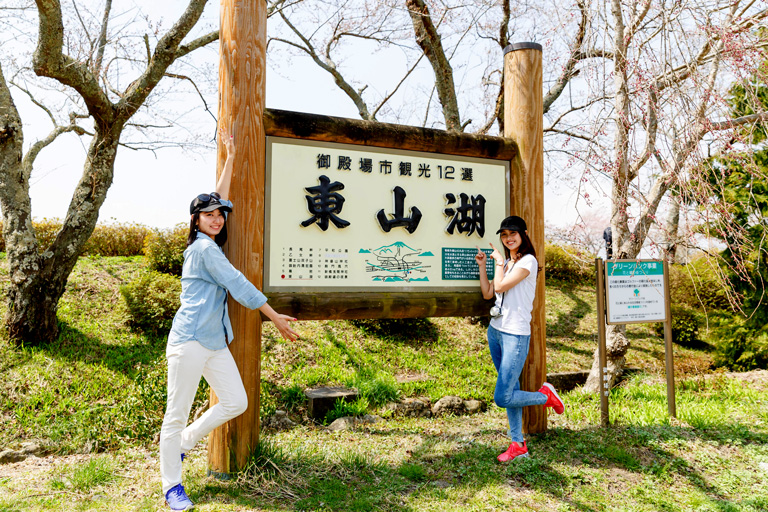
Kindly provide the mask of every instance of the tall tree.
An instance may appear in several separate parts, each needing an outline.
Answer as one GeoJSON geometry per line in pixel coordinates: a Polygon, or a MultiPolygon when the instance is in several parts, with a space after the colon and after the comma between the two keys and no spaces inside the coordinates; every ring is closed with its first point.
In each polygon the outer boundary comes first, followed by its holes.
{"type": "MultiPolygon", "coordinates": [[[[742,310],[748,318],[747,325],[756,328],[768,327],[768,237],[768,121],[742,128],[744,144],[739,147],[734,154],[713,158],[706,167],[712,192],[710,203],[716,215],[711,216],[706,227],[709,235],[723,240],[727,246],[721,255],[730,270],[730,283],[741,298],[742,310]],[[736,232],[724,228],[733,224],[740,226],[744,229],[736,232]],[[734,250],[743,246],[743,251],[734,250]]],[[[747,116],[768,110],[768,60],[764,59],[763,64],[747,81],[735,84],[731,91],[730,103],[735,117],[747,116]]]]}
{"type": "Polygon", "coordinates": [[[111,41],[109,37],[112,4],[111,0],[104,2],[100,26],[91,34],[87,29],[82,3],[73,2],[74,16],[80,23],[86,35],[84,39],[73,36],[65,27],[65,17],[60,0],[37,0],[35,4],[38,21],[37,43],[33,58],[34,72],[40,77],[48,77],[73,92],[85,111],[71,111],[68,124],[60,125],[50,109],[32,95],[31,99],[48,113],[54,124],[54,129],[47,137],[31,145],[26,154],[22,154],[23,125],[9,88],[9,81],[0,69],[0,202],[10,275],[6,324],[12,340],[32,345],[54,339],[58,332],[56,309],[67,280],[85,243],[96,225],[100,208],[113,181],[114,165],[123,134],[130,121],[144,104],[174,63],[191,52],[217,39],[218,32],[211,32],[183,43],[198,22],[207,0],[191,0],[173,26],[163,33],[148,31],[142,38],[147,56],[121,54],[120,40],[111,41]],[[75,189],[61,229],[50,247],[40,248],[33,228],[29,183],[36,156],[60,135],[68,132],[91,135],[91,139],[80,180],[75,189]],[[126,87],[117,85],[126,79],[116,71],[118,61],[138,65],[138,70],[126,87]],[[117,43],[118,51],[108,52],[109,43],[117,43]],[[150,47],[150,37],[156,38],[154,48],[150,47]]]}

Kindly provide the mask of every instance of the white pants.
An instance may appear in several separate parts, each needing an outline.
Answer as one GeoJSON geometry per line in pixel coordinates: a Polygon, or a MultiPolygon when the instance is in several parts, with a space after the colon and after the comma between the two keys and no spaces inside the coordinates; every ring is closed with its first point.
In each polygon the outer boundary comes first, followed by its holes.
{"type": "Polygon", "coordinates": [[[181,453],[186,453],[194,447],[197,442],[217,427],[245,412],[247,405],[247,395],[234,359],[228,349],[214,351],[206,348],[196,341],[189,341],[184,343],[168,346],[166,352],[168,367],[168,376],[167,405],[160,436],[160,464],[163,494],[182,481],[182,464],[180,458],[181,453]],[[208,410],[198,419],[190,425],[186,426],[201,377],[202,375],[216,394],[219,402],[208,410]]]}

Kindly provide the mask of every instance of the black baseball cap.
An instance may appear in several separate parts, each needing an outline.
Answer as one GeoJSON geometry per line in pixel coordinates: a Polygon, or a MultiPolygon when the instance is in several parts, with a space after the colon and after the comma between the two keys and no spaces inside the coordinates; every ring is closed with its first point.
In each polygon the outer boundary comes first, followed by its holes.
{"type": "Polygon", "coordinates": [[[525,222],[521,217],[517,216],[509,216],[502,221],[499,230],[495,233],[498,234],[503,230],[515,231],[519,232],[523,232],[527,231],[527,226],[525,222]]]}
{"type": "Polygon", "coordinates": [[[220,195],[214,191],[209,194],[201,194],[193,199],[190,205],[190,214],[193,215],[198,212],[209,212],[220,208],[222,212],[231,212],[232,210],[230,206],[222,204],[220,195]]]}

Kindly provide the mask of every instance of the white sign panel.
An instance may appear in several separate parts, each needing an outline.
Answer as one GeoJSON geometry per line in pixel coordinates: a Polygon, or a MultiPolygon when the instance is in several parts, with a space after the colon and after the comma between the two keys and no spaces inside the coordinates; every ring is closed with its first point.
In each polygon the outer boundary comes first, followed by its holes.
{"type": "Polygon", "coordinates": [[[666,316],[663,262],[654,260],[619,260],[605,262],[606,278],[605,283],[608,324],[615,324],[657,322],[666,321],[666,316]]]}
{"type": "MultiPolygon", "coordinates": [[[[267,177],[265,291],[446,291],[478,289],[478,270],[474,258],[478,246],[490,253],[489,243],[499,246],[496,230],[508,211],[508,162],[365,146],[267,137],[267,177]]],[[[493,268],[489,263],[487,272],[492,276],[493,268]]]]}

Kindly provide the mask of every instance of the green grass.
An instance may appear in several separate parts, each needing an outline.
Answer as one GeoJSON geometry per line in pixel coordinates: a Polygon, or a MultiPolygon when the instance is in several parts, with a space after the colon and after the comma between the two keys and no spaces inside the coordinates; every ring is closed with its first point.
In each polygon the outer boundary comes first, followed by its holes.
{"type": "MultiPolygon", "coordinates": [[[[362,414],[398,397],[423,396],[435,399],[447,394],[490,401],[496,376],[485,343],[485,326],[460,317],[384,322],[360,321],[300,322],[301,341],[285,343],[270,324],[265,324],[262,354],[262,414],[282,408],[300,425],[288,431],[265,432],[247,469],[230,481],[208,478],[205,444],[194,449],[185,465],[185,485],[200,510],[379,510],[392,511],[463,510],[622,511],[768,511],[768,474],[759,464],[768,462],[768,376],[754,373],[751,380],[708,370],[712,358],[706,350],[676,347],[677,420],[667,415],[663,344],[649,325],[629,326],[628,364],[644,370],[610,392],[610,428],[600,428],[599,398],[576,391],[563,394],[568,408],[563,416],[550,416],[548,431],[528,438],[531,457],[503,466],[495,458],[505,447],[506,415],[492,404],[487,413],[463,417],[416,419],[393,418],[341,432],[330,432],[306,418],[303,388],[321,384],[350,385],[362,391],[360,401],[339,405],[336,414],[362,414]]],[[[19,350],[0,338],[0,422],[0,448],[18,448],[23,441],[36,440],[53,456],[0,466],[0,511],[55,510],[162,510],[156,441],[165,402],[164,340],[134,333],[128,328],[118,286],[138,273],[142,258],[81,258],[59,308],[63,331],[56,344],[19,350]]],[[[555,372],[589,368],[595,344],[594,291],[589,287],[550,286],[547,290],[548,371],[555,372]]],[[[203,405],[208,391],[201,386],[194,409],[203,405]]],[[[0,266],[0,286],[8,273],[0,266]]]]}

